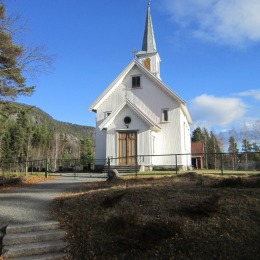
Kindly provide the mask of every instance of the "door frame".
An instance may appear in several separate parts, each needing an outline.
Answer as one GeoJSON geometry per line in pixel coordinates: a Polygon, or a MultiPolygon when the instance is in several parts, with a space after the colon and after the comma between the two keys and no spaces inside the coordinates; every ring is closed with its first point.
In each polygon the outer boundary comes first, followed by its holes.
{"type": "MultiPolygon", "coordinates": [[[[118,149],[118,165],[123,166],[130,166],[137,165],[137,147],[138,131],[136,130],[120,130],[117,135],[118,149]],[[126,156],[121,157],[122,152],[121,149],[121,141],[125,141],[122,139],[120,139],[120,134],[126,134],[126,140],[125,138],[126,143],[125,148],[126,150],[124,151],[126,155],[126,156]],[[131,141],[134,141],[135,143],[134,155],[132,155],[130,154],[130,147],[131,141]],[[129,134],[130,134],[133,133],[135,134],[135,139],[130,139],[129,134]],[[133,158],[132,156],[133,156],[135,157],[133,158]]],[[[133,151],[132,149],[131,151],[133,151]]]]}

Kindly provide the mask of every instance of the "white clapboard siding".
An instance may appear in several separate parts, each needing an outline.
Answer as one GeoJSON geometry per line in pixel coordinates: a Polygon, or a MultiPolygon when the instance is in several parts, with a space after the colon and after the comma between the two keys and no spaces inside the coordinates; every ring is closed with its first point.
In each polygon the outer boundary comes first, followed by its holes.
{"type": "MultiPolygon", "coordinates": [[[[185,154],[191,152],[190,135],[190,121],[183,110],[184,104],[177,98],[169,94],[168,90],[158,86],[158,81],[148,74],[144,73],[137,65],[134,65],[125,76],[116,83],[116,87],[112,86],[107,95],[103,96],[97,106],[96,149],[96,159],[100,159],[110,157],[116,158],[119,156],[118,145],[118,131],[129,130],[137,131],[137,148],[138,164],[146,166],[159,165],[176,165],[176,156],[173,154],[185,154]],[[136,89],[131,89],[132,77],[136,75],[141,75],[141,87],[136,89]],[[162,109],[168,109],[169,122],[162,122],[162,109]],[[126,99],[142,113],[143,117],[126,104],[126,99]],[[124,118],[129,115],[132,120],[128,129],[124,123],[124,118]],[[111,120],[106,121],[106,112],[116,113],[115,117],[111,120]],[[157,130],[152,128],[144,119],[144,117],[149,118],[156,126],[157,130]],[[106,129],[98,129],[105,119],[106,129]],[[162,155],[155,157],[146,155],[162,155]],[[161,156],[166,154],[170,154],[167,156],[161,156]],[[120,111],[118,109],[122,107],[120,111]]],[[[183,155],[177,157],[177,165],[187,167],[191,165],[191,157],[183,155]]],[[[118,160],[113,160],[111,164],[117,164],[118,160]]]]}

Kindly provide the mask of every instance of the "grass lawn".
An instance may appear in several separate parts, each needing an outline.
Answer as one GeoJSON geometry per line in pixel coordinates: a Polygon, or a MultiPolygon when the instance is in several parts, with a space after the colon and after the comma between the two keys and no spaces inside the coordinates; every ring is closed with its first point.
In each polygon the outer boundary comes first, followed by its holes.
{"type": "Polygon", "coordinates": [[[111,182],[106,181],[86,184],[76,191],[54,201],[51,207],[54,217],[60,221],[68,233],[68,245],[67,250],[70,255],[69,259],[220,259],[260,259],[260,174],[248,175],[239,177],[191,173],[185,173],[166,177],[129,177],[111,182]]]}
{"type": "MultiPolygon", "coordinates": [[[[155,176],[172,175],[176,175],[176,171],[147,171],[143,172],[139,172],[138,171],[137,176],[155,176]]],[[[260,174],[260,171],[242,171],[228,170],[224,170],[223,175],[247,175],[245,174],[253,175],[260,174]]],[[[203,169],[199,170],[197,169],[192,172],[195,172],[199,174],[211,174],[222,175],[220,170],[208,169],[210,170],[203,169]]],[[[178,171],[177,174],[181,174],[186,172],[188,171],[178,171]]],[[[136,173],[131,173],[133,174],[129,174],[129,176],[136,176],[136,173]]]]}

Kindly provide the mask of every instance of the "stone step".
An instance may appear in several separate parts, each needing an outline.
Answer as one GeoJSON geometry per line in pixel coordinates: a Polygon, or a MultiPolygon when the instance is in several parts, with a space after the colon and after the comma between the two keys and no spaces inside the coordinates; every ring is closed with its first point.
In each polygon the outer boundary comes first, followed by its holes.
{"type": "Polygon", "coordinates": [[[7,226],[6,233],[8,234],[12,234],[30,232],[42,231],[44,230],[59,229],[60,227],[60,226],[59,222],[55,221],[50,221],[46,222],[42,222],[27,224],[16,224],[7,226]]]}
{"type": "Polygon", "coordinates": [[[4,246],[20,244],[34,243],[46,241],[52,241],[61,239],[65,238],[66,234],[64,230],[59,229],[55,229],[57,230],[50,230],[31,232],[24,233],[10,234],[6,234],[3,239],[3,244],[4,246]]]}
{"type": "Polygon", "coordinates": [[[12,258],[8,258],[8,260],[63,260],[66,256],[66,254],[64,253],[53,253],[51,254],[47,254],[31,256],[19,257],[12,258]]]}
{"type": "MultiPolygon", "coordinates": [[[[111,169],[115,169],[119,172],[117,173],[132,173],[139,172],[141,167],[137,165],[138,166],[115,166],[111,165],[110,168],[111,169]]],[[[103,173],[107,173],[108,169],[108,168],[106,165],[103,170],[103,173]]]]}
{"type": "Polygon", "coordinates": [[[67,244],[63,241],[62,240],[58,240],[56,241],[52,241],[37,243],[23,244],[19,245],[5,246],[3,249],[3,256],[8,258],[13,258],[31,256],[41,255],[45,254],[61,252],[63,251],[67,244]]]}

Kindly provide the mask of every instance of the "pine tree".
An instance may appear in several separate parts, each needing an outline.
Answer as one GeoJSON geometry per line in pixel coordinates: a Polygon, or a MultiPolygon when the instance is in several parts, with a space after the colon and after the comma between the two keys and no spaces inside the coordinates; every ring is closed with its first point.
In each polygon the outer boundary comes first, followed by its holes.
{"type": "Polygon", "coordinates": [[[253,160],[258,162],[259,167],[260,165],[260,145],[256,145],[258,144],[255,142],[253,143],[252,144],[252,150],[254,153],[253,160]]]}
{"type": "Polygon", "coordinates": [[[249,140],[245,139],[243,139],[242,144],[242,151],[246,153],[253,151],[252,150],[252,145],[249,140]]]}
{"type": "Polygon", "coordinates": [[[16,121],[10,121],[8,124],[3,137],[3,158],[7,161],[17,162],[18,161],[26,161],[28,157],[29,150],[30,134],[31,133],[30,124],[26,111],[22,110],[18,113],[16,121]]]}
{"type": "Polygon", "coordinates": [[[23,71],[23,67],[19,64],[18,60],[23,54],[25,50],[21,46],[17,45],[13,42],[13,38],[5,26],[6,16],[6,12],[4,4],[0,4],[0,100],[8,98],[14,99],[21,95],[31,95],[34,90],[34,86],[26,87],[26,78],[22,75],[23,71]]]}
{"type": "Polygon", "coordinates": [[[210,168],[217,168],[217,154],[222,152],[221,151],[220,142],[217,137],[215,133],[211,131],[210,134],[206,128],[200,129],[202,128],[198,127],[193,131],[192,138],[192,142],[200,142],[204,144],[204,155],[205,165],[207,169],[210,168]]]}
{"type": "Polygon", "coordinates": [[[242,150],[244,153],[243,157],[245,158],[245,169],[247,169],[248,158],[249,159],[250,159],[250,155],[249,157],[248,153],[252,152],[252,144],[248,141],[250,140],[244,139],[242,141],[242,150]]]}
{"type": "Polygon", "coordinates": [[[90,138],[85,138],[81,140],[81,155],[80,157],[84,164],[89,166],[88,167],[88,168],[93,161],[94,155],[94,149],[92,141],[90,138]]]}
{"type": "Polygon", "coordinates": [[[235,165],[237,161],[237,155],[239,151],[237,147],[237,143],[236,143],[234,135],[233,137],[232,135],[229,139],[229,144],[228,151],[230,154],[230,156],[232,164],[232,168],[233,170],[235,169],[235,165]]]}
{"type": "Polygon", "coordinates": [[[229,143],[228,152],[230,153],[237,154],[239,151],[237,147],[237,143],[234,136],[231,136],[229,139],[229,143]]]}
{"type": "Polygon", "coordinates": [[[260,152],[260,145],[256,145],[258,144],[255,142],[253,143],[252,144],[252,151],[255,152],[260,152]]]}
{"type": "Polygon", "coordinates": [[[210,152],[210,137],[207,129],[205,128],[203,128],[203,137],[204,147],[205,157],[204,155],[205,159],[205,164],[207,170],[209,167],[208,153],[210,152]]]}
{"type": "Polygon", "coordinates": [[[200,127],[198,127],[193,131],[192,138],[192,142],[203,142],[204,136],[202,131],[200,127]]]}
{"type": "Polygon", "coordinates": [[[219,142],[214,132],[212,131],[211,130],[207,145],[208,156],[209,168],[217,169],[218,167],[217,162],[218,164],[218,156],[217,154],[221,153],[221,149],[219,143],[219,142]]]}

